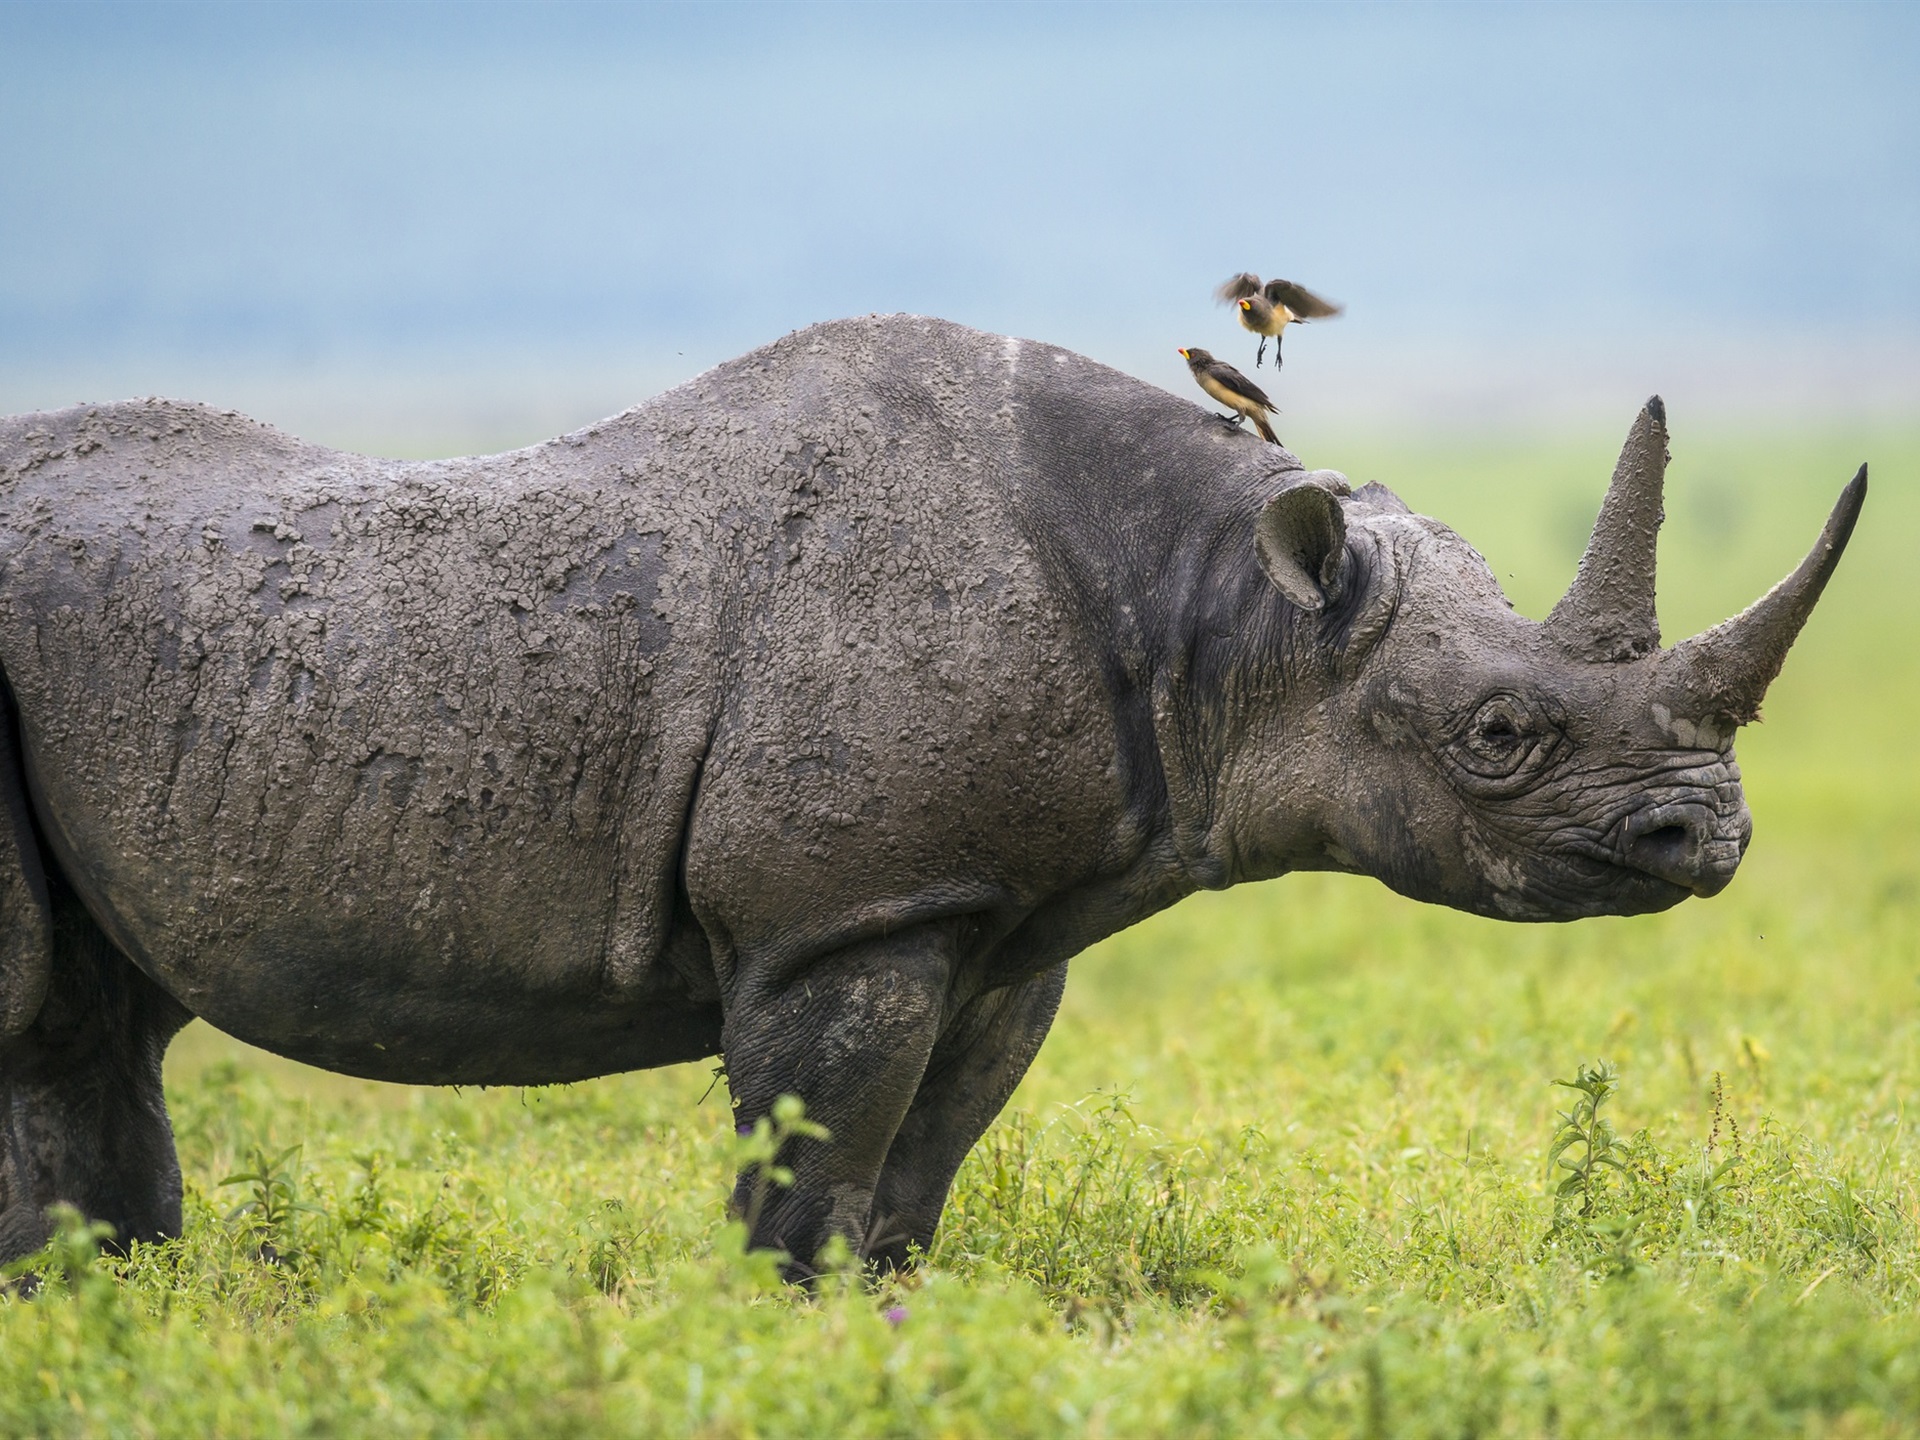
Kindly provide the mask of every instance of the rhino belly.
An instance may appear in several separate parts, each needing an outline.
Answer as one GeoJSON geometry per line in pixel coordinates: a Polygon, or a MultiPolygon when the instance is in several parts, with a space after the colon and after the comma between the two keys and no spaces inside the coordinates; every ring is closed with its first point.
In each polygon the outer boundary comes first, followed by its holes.
{"type": "MultiPolygon", "coordinates": [[[[691,1058],[717,1049],[718,1018],[657,955],[672,939],[648,896],[621,896],[625,873],[612,840],[567,837],[562,826],[546,837],[469,835],[456,847],[424,841],[408,813],[388,800],[307,841],[234,854],[215,842],[221,831],[141,835],[74,797],[35,766],[31,785],[57,870],[118,945],[193,1012],[249,1043],[307,1063],[379,1078],[424,1082],[541,1083],[691,1058]],[[616,976],[613,959],[642,948],[657,962],[616,976]]],[[[262,837],[321,828],[289,797],[289,815],[255,812],[262,837]]],[[[698,934],[676,937],[681,949],[705,949],[698,934]]]]}

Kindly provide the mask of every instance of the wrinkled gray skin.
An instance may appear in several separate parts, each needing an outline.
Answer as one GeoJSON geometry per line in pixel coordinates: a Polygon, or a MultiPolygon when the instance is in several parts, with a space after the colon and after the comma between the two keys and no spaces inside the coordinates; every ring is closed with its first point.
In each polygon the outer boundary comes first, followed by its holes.
{"type": "Polygon", "coordinates": [[[1656,911],[1728,883],[1750,831],[1731,748],[1837,557],[1864,485],[1857,481],[1803,570],[1746,615],[1674,651],[1658,652],[1650,582],[1665,428],[1657,400],[1640,418],[1576,586],[1545,626],[1516,616],[1476,552],[1375,485],[1358,492],[1184,402],[1068,352],[912,316],[809,328],[593,428],[509,455],[414,464],[310,447],[234,413],[152,400],[0,420],[0,802],[1,1261],[33,1250],[58,1199],[145,1240],[178,1230],[180,1184],[159,1078],[165,1044],[192,1014],[283,1056],[403,1082],[547,1083],[722,1054],[741,1122],[796,1091],[833,1139],[794,1147],[795,1183],[759,1216],[755,1239],[805,1262],[835,1233],[886,1265],[930,1241],[956,1166],[1014,1089],[1050,1025],[1072,954],[1195,891],[1312,868],[1371,873],[1408,896],[1525,921],[1656,911]]]}

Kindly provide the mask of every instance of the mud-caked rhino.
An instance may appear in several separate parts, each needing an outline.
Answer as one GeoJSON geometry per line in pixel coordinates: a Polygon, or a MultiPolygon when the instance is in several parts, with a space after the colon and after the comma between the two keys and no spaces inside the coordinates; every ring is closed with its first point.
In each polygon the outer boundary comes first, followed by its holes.
{"type": "Polygon", "coordinates": [[[1740,617],[1662,651],[1653,584],[1667,432],[1657,398],[1634,424],[1575,581],[1544,624],[1515,615],[1478,553],[1377,485],[1349,486],[1153,387],[1051,346],[898,315],[804,329],[601,424],[507,455],[403,464],[310,446],[232,412],[151,399],[0,420],[0,1099],[0,1261],[37,1248],[59,1200],[144,1241],[179,1229],[181,1184],[160,1081],[164,1047],[190,1016],[305,1063],[395,1082],[541,1084],[721,1055],[739,1123],[795,1092],[831,1137],[792,1146],[793,1183],[757,1213],[754,1239],[805,1265],[834,1234],[884,1265],[931,1241],[954,1172],[1040,1048],[1075,952],[1193,892],[1310,868],[1369,873],[1405,895],[1515,921],[1654,912],[1728,884],[1751,830],[1732,749],[1837,562],[1866,492],[1857,476],[1801,568],[1740,617]]]}

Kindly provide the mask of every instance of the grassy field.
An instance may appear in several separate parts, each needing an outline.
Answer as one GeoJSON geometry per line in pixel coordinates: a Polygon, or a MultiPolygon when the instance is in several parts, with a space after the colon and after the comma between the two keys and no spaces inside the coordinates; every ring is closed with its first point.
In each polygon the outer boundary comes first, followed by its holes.
{"type": "MultiPolygon", "coordinates": [[[[95,1260],[83,1229],[62,1234],[37,1298],[0,1300],[0,1433],[66,1435],[836,1435],[1874,1436],[1920,1433],[1920,1060],[1920,778],[1912,716],[1920,700],[1920,434],[1690,438],[1683,432],[1672,477],[1661,603],[1671,639],[1738,609],[1793,565],[1860,457],[1875,461],[1874,489],[1854,548],[1741,753],[1757,837],[1733,888],[1659,917],[1511,928],[1403,902],[1371,882],[1311,875],[1193,900],[1076,960],[1063,1015],[1025,1087],[964,1168],[933,1256],[918,1276],[874,1293],[849,1278],[810,1299],[777,1286],[763,1258],[743,1257],[722,1205],[737,1143],[709,1066],[693,1066],[543,1091],[421,1092],[328,1077],[256,1054],[196,1025],[175,1048],[168,1081],[187,1179],[187,1237],[119,1264],[95,1260]],[[1613,1165],[1548,1172],[1562,1111],[1613,1165]],[[1603,1059],[1617,1073],[1592,1122],[1565,1081],[1603,1059]]],[[[1523,611],[1541,616],[1570,574],[1618,439],[1345,444],[1308,459],[1386,482],[1481,545],[1523,611]]]]}

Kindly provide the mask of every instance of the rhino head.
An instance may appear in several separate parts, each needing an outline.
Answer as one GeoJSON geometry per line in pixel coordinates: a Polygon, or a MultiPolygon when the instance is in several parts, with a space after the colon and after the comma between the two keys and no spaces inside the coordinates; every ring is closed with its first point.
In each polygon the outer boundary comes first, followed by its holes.
{"type": "MultiPolygon", "coordinates": [[[[1664,406],[1655,396],[1632,427],[1574,582],[1543,624],[1515,614],[1484,560],[1460,538],[1375,485],[1349,495],[1340,476],[1320,471],[1269,500],[1255,527],[1261,567],[1301,615],[1295,631],[1318,631],[1308,651],[1323,657],[1308,749],[1293,746],[1286,779],[1314,791],[1312,841],[1324,855],[1306,863],[1373,874],[1407,896],[1505,919],[1544,920],[1652,912],[1723,889],[1734,876],[1752,832],[1732,743],[1738,726],[1750,722],[1845,548],[1867,490],[1865,466],[1843,491],[1816,546],[1796,570],[1744,613],[1669,649],[1661,649],[1655,605],[1655,558],[1667,448],[1664,406]]],[[[1299,869],[1299,831],[1285,840],[1299,869]]]]}

